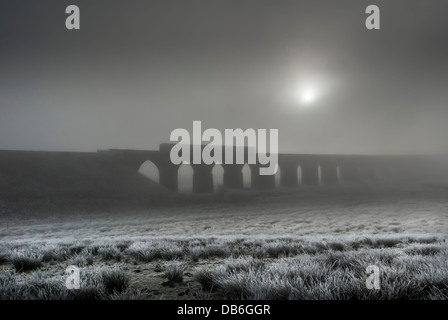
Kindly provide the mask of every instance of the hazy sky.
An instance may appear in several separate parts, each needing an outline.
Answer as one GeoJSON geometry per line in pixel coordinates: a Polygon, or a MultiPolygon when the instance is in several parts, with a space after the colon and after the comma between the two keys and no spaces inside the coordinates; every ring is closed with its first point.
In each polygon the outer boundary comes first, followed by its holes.
{"type": "Polygon", "coordinates": [[[0,149],[93,151],[104,148],[156,149],[159,143],[169,141],[170,132],[177,128],[191,129],[193,120],[201,120],[205,128],[279,128],[279,149],[283,152],[314,153],[395,153],[448,152],[448,4],[447,0],[341,1],[228,0],[90,1],[1,1],[0,8],[0,149]],[[81,30],[69,31],[65,29],[65,7],[71,4],[77,4],[81,11],[81,30]],[[365,28],[365,8],[370,4],[377,4],[381,11],[381,29],[370,31],[365,28]]]}

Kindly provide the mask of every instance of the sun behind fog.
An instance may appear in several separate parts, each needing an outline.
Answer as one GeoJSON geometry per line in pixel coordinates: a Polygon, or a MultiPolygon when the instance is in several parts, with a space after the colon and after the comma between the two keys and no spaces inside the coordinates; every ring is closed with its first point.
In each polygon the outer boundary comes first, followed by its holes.
{"type": "Polygon", "coordinates": [[[307,81],[306,83],[296,83],[287,87],[284,98],[288,105],[294,108],[300,108],[309,109],[312,107],[317,106],[317,103],[321,96],[322,90],[321,86],[318,86],[307,81]]]}
{"type": "Polygon", "coordinates": [[[326,98],[330,92],[334,91],[336,82],[332,77],[327,75],[305,74],[301,76],[297,76],[293,79],[287,79],[283,87],[281,99],[285,104],[285,106],[295,109],[301,109],[309,111],[322,107],[324,98],[326,98]]]}
{"type": "Polygon", "coordinates": [[[309,108],[315,105],[317,101],[318,97],[318,93],[316,89],[311,87],[300,87],[295,89],[295,91],[293,95],[294,97],[293,102],[296,106],[297,107],[304,107],[309,108]]]}
{"type": "Polygon", "coordinates": [[[316,97],[314,92],[311,90],[307,90],[303,92],[302,92],[300,96],[300,100],[302,103],[307,105],[312,103],[313,102],[314,102],[316,97]]]}

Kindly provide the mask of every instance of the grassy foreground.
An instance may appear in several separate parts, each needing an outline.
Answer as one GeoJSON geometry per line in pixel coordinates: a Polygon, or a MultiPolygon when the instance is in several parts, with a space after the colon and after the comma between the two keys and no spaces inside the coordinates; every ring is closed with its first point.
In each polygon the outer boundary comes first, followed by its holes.
{"type": "Polygon", "coordinates": [[[273,238],[242,237],[159,238],[123,239],[70,242],[46,241],[30,244],[18,241],[0,244],[0,299],[211,299],[441,299],[448,299],[448,246],[444,238],[433,236],[399,235],[377,236],[273,238]],[[68,290],[65,285],[68,275],[64,272],[69,264],[80,267],[80,290],[68,290]],[[370,265],[378,266],[380,273],[380,289],[366,289],[366,268],[370,265]]]}

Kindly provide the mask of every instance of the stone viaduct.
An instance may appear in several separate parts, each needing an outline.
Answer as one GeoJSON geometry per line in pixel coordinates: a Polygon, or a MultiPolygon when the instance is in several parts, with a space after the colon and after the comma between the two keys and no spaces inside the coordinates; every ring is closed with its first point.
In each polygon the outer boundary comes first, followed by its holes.
{"type": "MultiPolygon", "coordinates": [[[[448,181],[448,156],[408,155],[364,155],[290,154],[279,153],[277,158],[280,172],[280,187],[294,187],[300,184],[307,185],[361,183],[367,181],[389,179],[405,179],[409,181],[416,178],[443,177],[448,181]],[[301,172],[301,180],[297,179],[299,167],[301,172]]],[[[15,177],[25,184],[27,175],[38,171],[60,180],[68,179],[72,181],[83,179],[76,170],[98,171],[98,179],[106,175],[107,171],[127,167],[137,172],[146,161],[150,161],[157,167],[159,174],[159,184],[173,191],[178,191],[178,172],[180,165],[174,165],[170,159],[170,152],[174,144],[160,144],[159,150],[136,150],[116,149],[100,150],[96,152],[63,152],[41,151],[22,151],[0,150],[0,182],[7,181],[6,177],[15,177]],[[67,170],[60,172],[64,167],[64,163],[77,168],[74,172],[67,170]]],[[[215,164],[191,164],[193,171],[193,193],[203,193],[212,192],[214,187],[212,170],[215,164]]],[[[243,188],[243,170],[244,164],[222,164],[223,172],[223,184],[230,188],[243,188]]],[[[248,164],[251,172],[251,189],[270,189],[276,187],[275,175],[264,176],[259,174],[260,164],[248,164]]],[[[244,148],[245,158],[247,160],[247,148],[244,148]]],[[[236,148],[233,152],[235,159],[236,153],[236,148]]]]}
{"type": "MultiPolygon", "coordinates": [[[[280,174],[280,185],[284,187],[293,187],[299,185],[297,170],[301,168],[301,185],[308,185],[351,183],[359,183],[366,179],[370,180],[376,178],[378,172],[391,176],[400,173],[406,175],[415,175],[425,168],[432,167],[426,156],[394,155],[341,155],[285,154],[281,153],[277,155],[280,174]]],[[[135,150],[113,149],[98,151],[138,171],[144,162],[151,161],[159,169],[159,183],[172,191],[178,191],[178,170],[181,165],[174,165],[170,159],[170,151],[174,144],[165,143],[160,145],[159,150],[135,150]]],[[[194,164],[190,160],[190,164],[193,169],[193,193],[205,193],[213,191],[213,176],[212,172],[214,165],[194,164]]],[[[242,171],[244,164],[221,164],[224,170],[223,185],[230,188],[243,188],[243,175],[242,171]]],[[[249,164],[251,175],[251,189],[268,189],[275,188],[275,175],[259,175],[260,164],[249,164]]],[[[244,158],[247,162],[247,148],[244,148],[245,156],[244,158]]],[[[236,150],[235,148],[233,154],[235,160],[236,150]]],[[[225,152],[223,147],[223,159],[225,152]]]]}

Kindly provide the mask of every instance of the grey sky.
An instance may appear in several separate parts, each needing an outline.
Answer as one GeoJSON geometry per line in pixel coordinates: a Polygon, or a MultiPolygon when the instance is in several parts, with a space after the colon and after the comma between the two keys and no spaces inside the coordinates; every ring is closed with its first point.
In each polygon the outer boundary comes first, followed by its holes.
{"type": "Polygon", "coordinates": [[[448,40],[448,3],[444,1],[315,1],[254,0],[68,1],[5,1],[0,4],[0,149],[92,151],[103,148],[125,148],[154,149],[162,142],[168,142],[171,130],[181,127],[191,130],[192,120],[202,120],[203,128],[279,128],[279,151],[306,153],[397,153],[446,152],[448,148],[448,40]],[[381,8],[381,30],[369,31],[365,28],[365,7],[374,3],[381,8]],[[65,29],[65,6],[77,4],[81,11],[81,30],[69,31],[65,29]],[[293,95],[304,87],[311,86],[316,92],[315,102],[305,105],[293,95]]]}

